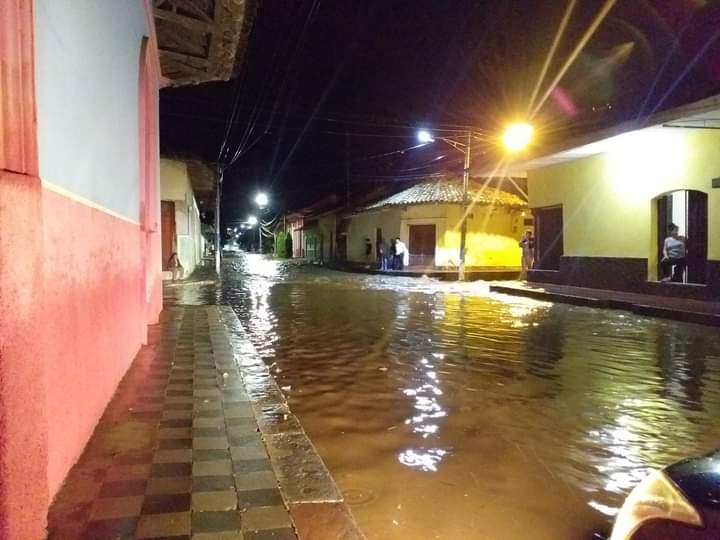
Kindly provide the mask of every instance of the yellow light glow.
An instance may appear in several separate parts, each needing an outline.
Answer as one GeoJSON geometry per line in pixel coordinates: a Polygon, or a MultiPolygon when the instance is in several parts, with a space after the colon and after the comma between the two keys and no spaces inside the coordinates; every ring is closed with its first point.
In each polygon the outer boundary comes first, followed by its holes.
{"type": "Polygon", "coordinates": [[[529,145],[532,140],[534,131],[533,127],[529,124],[525,123],[517,123],[509,126],[506,130],[503,137],[503,142],[508,151],[515,152],[525,149],[529,145]]]}
{"type": "Polygon", "coordinates": [[[654,128],[622,134],[607,141],[607,173],[611,184],[621,200],[628,204],[645,204],[652,198],[681,184],[687,173],[688,150],[684,133],[680,130],[673,130],[666,128],[654,128]]]}

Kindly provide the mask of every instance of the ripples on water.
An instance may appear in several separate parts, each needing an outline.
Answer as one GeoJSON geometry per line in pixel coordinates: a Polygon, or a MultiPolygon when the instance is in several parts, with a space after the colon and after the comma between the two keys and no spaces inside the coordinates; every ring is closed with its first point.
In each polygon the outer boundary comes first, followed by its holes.
{"type": "Polygon", "coordinates": [[[221,286],[182,286],[169,293],[183,303],[211,301],[232,304],[338,482],[364,531],[372,539],[478,538],[555,540],[588,538],[593,530],[605,528],[628,491],[652,468],[716,447],[720,430],[716,419],[720,410],[720,339],[715,329],[645,318],[619,311],[600,311],[491,294],[484,283],[456,284],[428,280],[347,274],[248,256],[228,261],[221,286]]]}

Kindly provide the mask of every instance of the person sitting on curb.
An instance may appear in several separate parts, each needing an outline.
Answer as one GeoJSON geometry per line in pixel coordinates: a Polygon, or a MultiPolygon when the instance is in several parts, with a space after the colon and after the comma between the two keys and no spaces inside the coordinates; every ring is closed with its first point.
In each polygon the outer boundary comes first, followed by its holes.
{"type": "Polygon", "coordinates": [[[176,281],[178,279],[183,279],[184,269],[180,262],[178,255],[175,251],[171,255],[168,261],[167,267],[172,273],[172,281],[176,281]]]}

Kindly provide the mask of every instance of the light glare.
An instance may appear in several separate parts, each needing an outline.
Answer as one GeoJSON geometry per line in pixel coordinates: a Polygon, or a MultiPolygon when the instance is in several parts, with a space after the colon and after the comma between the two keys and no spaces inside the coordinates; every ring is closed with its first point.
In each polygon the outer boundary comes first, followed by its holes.
{"type": "Polygon", "coordinates": [[[257,194],[255,198],[255,202],[258,206],[262,208],[268,205],[269,201],[269,198],[267,194],[263,192],[261,192],[257,194]]]}
{"type": "Polygon", "coordinates": [[[253,226],[257,224],[258,222],[257,218],[254,216],[249,216],[247,220],[247,223],[251,226],[253,226]]]}
{"type": "Polygon", "coordinates": [[[417,137],[420,143],[425,144],[434,142],[434,139],[429,131],[425,130],[420,130],[417,135],[417,137]]]}
{"type": "Polygon", "coordinates": [[[503,137],[503,143],[508,150],[514,152],[522,150],[528,146],[532,140],[534,129],[530,124],[524,123],[517,123],[511,125],[507,128],[503,137]]]}

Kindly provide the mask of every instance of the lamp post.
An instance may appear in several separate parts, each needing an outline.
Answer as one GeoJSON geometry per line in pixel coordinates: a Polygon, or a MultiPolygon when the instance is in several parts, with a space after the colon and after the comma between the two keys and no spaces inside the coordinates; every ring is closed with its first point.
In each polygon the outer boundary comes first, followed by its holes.
{"type": "MultiPolygon", "coordinates": [[[[445,137],[435,137],[429,130],[420,130],[416,136],[421,144],[431,143],[439,139],[462,153],[464,157],[462,203],[462,211],[460,235],[460,259],[458,267],[458,281],[465,281],[466,240],[467,234],[467,217],[469,184],[471,157],[471,145],[473,138],[484,139],[471,129],[467,131],[463,141],[453,139],[445,137]]],[[[515,153],[525,150],[531,144],[534,134],[534,129],[532,125],[522,122],[518,122],[508,126],[502,138],[503,144],[508,152],[515,153]]]]}
{"type": "MultiPolygon", "coordinates": [[[[263,213],[265,209],[269,203],[269,198],[267,194],[263,192],[258,192],[253,200],[258,207],[261,218],[263,213]]],[[[258,223],[258,235],[259,245],[258,250],[261,255],[263,253],[262,238],[262,222],[261,219],[258,223]]]]}
{"type": "Polygon", "coordinates": [[[471,144],[474,134],[472,130],[467,131],[464,142],[459,141],[445,137],[434,137],[428,130],[422,130],[418,132],[418,140],[423,144],[431,143],[438,139],[451,146],[462,153],[464,157],[461,212],[460,235],[460,243],[458,273],[458,281],[465,281],[466,240],[467,232],[467,214],[469,185],[471,154],[471,144]]]}

